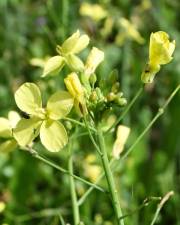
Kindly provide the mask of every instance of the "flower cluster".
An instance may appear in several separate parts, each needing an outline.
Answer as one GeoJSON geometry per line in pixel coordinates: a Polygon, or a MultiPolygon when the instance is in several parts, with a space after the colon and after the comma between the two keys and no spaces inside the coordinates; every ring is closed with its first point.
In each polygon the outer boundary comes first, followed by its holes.
{"type": "MultiPolygon", "coordinates": [[[[50,96],[45,107],[42,101],[41,93],[39,87],[33,83],[25,83],[21,85],[15,93],[15,100],[19,109],[27,114],[29,118],[22,118],[15,112],[9,112],[8,119],[1,117],[0,120],[1,125],[0,130],[0,151],[9,151],[13,149],[18,145],[25,147],[31,144],[39,134],[42,145],[48,150],[52,152],[60,151],[68,142],[68,135],[64,126],[60,120],[66,117],[74,106],[77,113],[80,117],[85,116],[89,113],[97,119],[102,118],[97,115],[102,115],[108,109],[112,109],[112,105],[124,106],[127,102],[122,93],[119,89],[120,85],[118,81],[113,81],[112,85],[109,79],[108,91],[104,92],[103,87],[101,87],[97,81],[96,71],[97,67],[101,64],[104,59],[104,52],[97,48],[93,47],[86,59],[85,63],[76,55],[86,48],[89,43],[89,37],[86,35],[80,35],[80,31],[75,31],[61,46],[57,45],[57,51],[59,55],[51,57],[45,62],[39,64],[44,66],[43,77],[56,74],[66,65],[70,68],[71,72],[64,78],[64,83],[67,91],[59,90],[50,96]]],[[[150,83],[153,81],[155,74],[159,71],[161,66],[170,62],[175,48],[175,41],[170,42],[168,34],[162,31],[158,31],[150,35],[149,59],[148,64],[141,77],[143,83],[150,83]]],[[[130,131],[129,127],[119,126],[115,143],[113,149],[113,156],[118,158],[124,147],[130,131]]],[[[141,37],[132,25],[125,19],[121,19],[122,26],[130,31],[132,38],[143,41],[141,37]]]]}

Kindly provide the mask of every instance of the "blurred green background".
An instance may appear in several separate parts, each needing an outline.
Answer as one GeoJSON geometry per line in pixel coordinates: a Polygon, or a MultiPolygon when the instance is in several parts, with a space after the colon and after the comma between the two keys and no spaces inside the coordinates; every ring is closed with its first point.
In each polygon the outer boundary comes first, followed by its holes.
{"type": "MultiPolygon", "coordinates": [[[[118,78],[123,92],[128,101],[133,97],[141,84],[140,75],[148,58],[149,37],[151,32],[162,30],[170,34],[171,39],[176,39],[176,47],[174,58],[171,63],[163,67],[152,85],[148,85],[143,93],[124,120],[123,124],[130,126],[132,131],[126,147],[131,145],[150,121],[164,101],[180,81],[180,0],[161,0],[155,1],[141,0],[102,0],[96,1],[62,0],[0,0],[0,50],[1,54],[0,63],[0,116],[5,118],[10,110],[17,110],[13,95],[14,91],[25,81],[36,82],[44,93],[45,98],[63,85],[62,80],[68,71],[64,70],[57,77],[45,79],[40,78],[43,69],[32,65],[32,59],[36,58],[43,59],[48,56],[56,55],[55,49],[57,44],[61,44],[66,38],[78,29],[82,32],[88,34],[91,40],[89,48],[82,53],[82,59],[86,57],[91,47],[96,46],[105,52],[105,61],[99,68],[97,74],[100,79],[105,79],[113,69],[118,69],[118,78]],[[107,14],[101,18],[96,19],[83,13],[80,8],[84,2],[100,4],[107,14]],[[128,19],[138,31],[144,41],[132,36],[127,27],[123,27],[122,18],[128,19]]],[[[118,186],[124,214],[129,213],[140,206],[145,198],[151,196],[164,196],[169,190],[174,190],[175,194],[162,209],[161,214],[156,224],[169,225],[180,225],[180,108],[180,97],[178,93],[170,104],[165,112],[135,148],[131,155],[123,162],[120,169],[115,173],[117,186],[118,186]]],[[[39,161],[26,153],[18,149],[8,154],[0,154],[0,202],[6,204],[5,210],[0,211],[0,224],[19,225],[32,224],[55,225],[60,224],[58,213],[59,208],[66,222],[73,225],[68,175],[64,175],[39,161]]],[[[88,225],[107,225],[114,224],[114,218],[111,204],[108,197],[95,190],[89,196],[85,203],[80,207],[81,219],[88,225]]],[[[88,163],[87,156],[94,153],[94,149],[87,136],[84,142],[81,138],[75,145],[75,173],[92,181],[91,177],[85,171],[83,160],[88,163]]],[[[125,219],[126,224],[141,225],[149,225],[158,206],[156,201],[125,219]]],[[[67,168],[67,151],[56,154],[50,154],[37,143],[35,148],[63,167],[67,168]]],[[[76,181],[79,198],[87,188],[84,184],[76,181]]],[[[106,186],[105,180],[100,185],[106,186]]],[[[100,164],[97,159],[96,164],[100,164]]]]}

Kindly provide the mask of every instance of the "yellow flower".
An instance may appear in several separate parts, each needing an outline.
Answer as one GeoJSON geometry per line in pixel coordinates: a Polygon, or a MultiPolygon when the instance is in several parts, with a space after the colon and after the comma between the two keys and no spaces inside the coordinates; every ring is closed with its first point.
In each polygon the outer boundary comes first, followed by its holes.
{"type": "Polygon", "coordinates": [[[16,140],[14,140],[12,133],[13,128],[14,128],[20,119],[20,117],[18,113],[14,111],[10,111],[8,114],[8,119],[1,117],[0,118],[0,152],[6,153],[11,151],[15,149],[17,147],[17,143],[16,140]]]}
{"type": "Polygon", "coordinates": [[[82,3],[82,4],[80,8],[80,14],[83,16],[87,16],[91,18],[92,19],[97,22],[101,20],[102,19],[104,19],[108,14],[108,12],[104,9],[103,9],[101,5],[97,4],[90,4],[86,2],[82,3]]]}
{"type": "Polygon", "coordinates": [[[29,145],[40,133],[40,139],[45,148],[52,152],[56,152],[60,150],[67,144],[68,140],[67,133],[62,123],[57,121],[67,115],[70,111],[73,105],[73,99],[69,93],[65,91],[58,91],[51,96],[48,100],[47,105],[44,109],[42,106],[42,102],[41,93],[37,85],[33,83],[25,83],[15,92],[15,100],[18,107],[24,112],[30,115],[29,119],[22,118],[17,124],[13,131],[14,136],[20,146],[24,146],[29,145]]]}
{"type": "Polygon", "coordinates": [[[87,77],[89,78],[91,74],[92,75],[93,74],[98,66],[104,59],[104,52],[95,47],[94,46],[88,56],[85,66],[84,72],[87,77]]]}
{"type": "Polygon", "coordinates": [[[46,63],[44,66],[44,69],[42,77],[48,76],[48,75],[52,74],[56,75],[64,66],[66,63],[70,68],[71,70],[76,71],[78,72],[83,70],[84,69],[84,65],[80,58],[75,55],[79,53],[85,48],[86,48],[89,43],[89,37],[86,35],[80,35],[80,33],[78,29],[77,31],[66,40],[64,42],[60,47],[58,44],[57,49],[57,53],[58,51],[59,55],[51,57],[46,63]]]}
{"type": "Polygon", "coordinates": [[[124,148],[124,146],[130,133],[130,128],[126,126],[122,125],[119,125],[117,131],[117,136],[115,142],[113,146],[113,157],[118,159],[120,155],[124,148]]]}
{"type": "Polygon", "coordinates": [[[121,18],[119,21],[120,27],[122,28],[122,32],[121,30],[116,37],[116,44],[120,45],[121,46],[124,42],[126,38],[128,38],[134,40],[140,44],[143,44],[144,43],[144,39],[139,32],[134,24],[125,18],[121,18]]]}
{"type": "Polygon", "coordinates": [[[83,115],[87,113],[87,110],[85,102],[84,90],[83,86],[82,86],[78,76],[74,71],[73,73],[69,74],[64,80],[65,84],[67,89],[74,99],[74,105],[79,115],[83,115]]]}
{"type": "Polygon", "coordinates": [[[149,61],[145,69],[142,74],[141,78],[144,83],[152,83],[155,75],[160,70],[160,66],[168,63],[173,59],[172,55],[175,49],[175,40],[171,42],[169,40],[169,35],[165,32],[161,31],[157,31],[159,32],[152,33],[150,37],[149,54],[149,61]]]}

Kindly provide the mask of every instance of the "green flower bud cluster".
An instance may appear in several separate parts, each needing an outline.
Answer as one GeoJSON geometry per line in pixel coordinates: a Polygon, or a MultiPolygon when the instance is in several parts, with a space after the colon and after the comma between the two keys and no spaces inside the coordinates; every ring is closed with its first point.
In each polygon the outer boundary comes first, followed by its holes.
{"type": "Polygon", "coordinates": [[[109,102],[114,103],[120,106],[124,106],[128,103],[127,102],[126,98],[123,97],[123,92],[119,92],[120,84],[119,82],[115,82],[112,86],[111,91],[107,94],[106,98],[108,103],[109,102]]]}

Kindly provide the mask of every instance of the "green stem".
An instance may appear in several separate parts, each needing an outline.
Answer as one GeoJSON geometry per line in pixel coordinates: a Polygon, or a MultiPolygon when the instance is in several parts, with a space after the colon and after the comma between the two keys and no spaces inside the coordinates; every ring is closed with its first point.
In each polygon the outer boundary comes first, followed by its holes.
{"type": "MultiPolygon", "coordinates": [[[[71,199],[72,203],[73,213],[74,223],[72,224],[77,225],[81,224],[80,223],[80,219],[79,208],[77,201],[77,197],[75,184],[74,179],[72,176],[69,176],[70,186],[71,199]]],[[[72,174],[73,174],[73,161],[72,146],[70,142],[69,145],[69,158],[68,165],[69,173],[72,174]]]]}
{"type": "Polygon", "coordinates": [[[118,196],[118,191],[117,191],[115,183],[112,172],[111,170],[109,161],[106,149],[104,139],[101,128],[102,127],[98,126],[98,134],[97,134],[99,142],[101,153],[102,151],[101,158],[105,174],[109,189],[112,201],[112,202],[116,216],[116,217],[118,224],[119,225],[124,225],[124,223],[123,219],[119,219],[122,217],[122,213],[118,196]]]}
{"type": "MultiPolygon", "coordinates": [[[[160,109],[149,124],[142,132],[136,140],[123,156],[119,160],[124,159],[132,152],[135,147],[148,131],[151,127],[156,121],[163,113],[163,112],[171,101],[176,94],[179,90],[180,89],[180,85],[178,85],[174,90],[169,97],[165,102],[161,108],[160,106],[160,109]]],[[[85,201],[89,195],[94,189],[93,187],[90,187],[81,197],[78,202],[79,205],[82,205],[85,201]]],[[[96,183],[94,184],[98,184],[101,181],[105,174],[103,172],[97,179],[96,183]]],[[[112,159],[110,163],[113,166],[117,160],[113,159],[112,159]]],[[[118,167],[119,163],[113,167],[113,171],[118,167]]]]}
{"type": "Polygon", "coordinates": [[[32,156],[38,159],[48,165],[58,170],[59,171],[69,175],[70,176],[71,176],[76,179],[84,183],[85,184],[86,184],[93,187],[94,188],[104,193],[106,193],[106,191],[102,188],[97,185],[90,182],[78,176],[75,176],[77,175],[71,173],[67,170],[62,167],[61,167],[58,165],[57,165],[49,160],[50,159],[45,159],[44,157],[40,156],[36,150],[27,148],[22,148],[22,150],[25,150],[30,152],[32,156]]]}
{"type": "Polygon", "coordinates": [[[142,92],[143,91],[143,87],[141,86],[138,90],[136,94],[127,106],[121,115],[117,120],[106,132],[107,133],[109,132],[118,125],[118,124],[126,115],[134,104],[142,92]]]}

